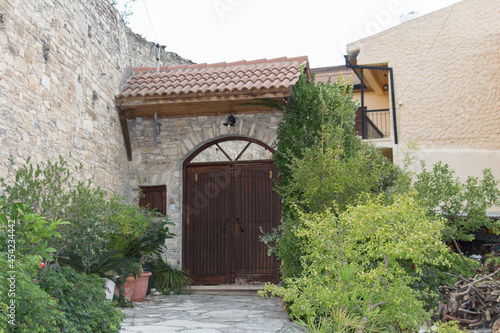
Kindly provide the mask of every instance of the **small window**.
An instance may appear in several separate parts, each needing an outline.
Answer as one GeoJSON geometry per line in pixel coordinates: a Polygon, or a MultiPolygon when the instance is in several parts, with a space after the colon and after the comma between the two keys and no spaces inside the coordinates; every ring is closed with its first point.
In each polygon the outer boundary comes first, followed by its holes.
{"type": "Polygon", "coordinates": [[[147,209],[156,209],[162,216],[166,216],[166,185],[160,185],[158,186],[140,186],[140,192],[139,205],[147,209]]]}

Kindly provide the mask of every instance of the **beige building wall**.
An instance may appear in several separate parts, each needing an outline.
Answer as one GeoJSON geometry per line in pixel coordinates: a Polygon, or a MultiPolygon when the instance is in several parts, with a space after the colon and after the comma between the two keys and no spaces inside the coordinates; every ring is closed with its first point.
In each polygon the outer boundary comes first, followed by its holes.
{"type": "MultiPolygon", "coordinates": [[[[0,12],[2,19],[0,23],[0,176],[12,180],[13,170],[8,160],[10,154],[17,163],[23,163],[29,157],[36,163],[49,160],[55,161],[60,154],[75,164],[82,163],[81,176],[110,191],[123,191],[125,183],[123,179],[129,169],[120,125],[115,105],[115,95],[121,92],[122,86],[132,74],[132,67],[156,65],[154,44],[146,41],[128,29],[116,9],[104,0],[10,0],[0,2],[0,12]]],[[[187,62],[175,54],[162,51],[161,60],[164,65],[175,65],[187,62]]]]}
{"type": "Polygon", "coordinates": [[[373,36],[347,45],[347,52],[358,50],[357,63],[363,65],[386,63],[394,69],[395,88],[399,144],[393,147],[396,162],[402,159],[402,150],[410,141],[418,141],[420,148],[419,156],[431,163],[441,160],[450,164],[462,178],[470,175],[479,176],[483,168],[492,168],[496,177],[500,179],[500,15],[500,2],[496,0],[464,0],[454,5],[397,26],[373,36]]]}

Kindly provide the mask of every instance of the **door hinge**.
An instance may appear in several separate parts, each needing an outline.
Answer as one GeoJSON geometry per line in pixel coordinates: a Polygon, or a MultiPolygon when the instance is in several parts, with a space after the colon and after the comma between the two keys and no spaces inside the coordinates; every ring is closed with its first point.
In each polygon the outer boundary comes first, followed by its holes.
{"type": "Polygon", "coordinates": [[[196,172],[195,177],[195,182],[199,181],[198,180],[198,175],[196,172]]]}

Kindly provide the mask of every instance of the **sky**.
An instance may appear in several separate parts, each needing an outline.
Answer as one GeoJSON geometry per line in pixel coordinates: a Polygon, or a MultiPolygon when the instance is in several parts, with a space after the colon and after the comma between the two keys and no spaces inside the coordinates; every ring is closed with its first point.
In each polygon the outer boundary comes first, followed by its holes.
{"type": "Polygon", "coordinates": [[[390,28],[400,23],[400,17],[408,12],[415,11],[424,15],[461,1],[459,0],[291,0],[135,0],[130,7],[133,13],[128,19],[131,29],[149,40],[166,46],[166,50],[177,53],[181,56],[196,63],[211,63],[284,57],[308,56],[311,68],[341,65],[345,63],[343,56],[346,52],[346,44],[390,28]]]}

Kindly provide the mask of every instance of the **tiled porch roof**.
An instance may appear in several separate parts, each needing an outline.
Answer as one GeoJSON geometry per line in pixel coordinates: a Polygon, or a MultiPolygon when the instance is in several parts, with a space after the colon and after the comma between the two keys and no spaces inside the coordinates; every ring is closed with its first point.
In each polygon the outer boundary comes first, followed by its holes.
{"type": "Polygon", "coordinates": [[[134,69],[133,76],[128,82],[124,90],[116,99],[123,100],[135,98],[159,97],[181,99],[199,99],[203,96],[223,95],[227,93],[236,94],[289,90],[298,81],[301,66],[308,67],[308,57],[288,58],[284,57],[268,60],[242,61],[227,63],[184,65],[169,67],[161,67],[158,75],[155,68],[142,67],[134,69]]]}
{"type": "Polygon", "coordinates": [[[116,98],[128,159],[132,160],[132,150],[129,136],[127,120],[136,117],[148,119],[185,117],[268,112],[277,111],[268,105],[263,104],[259,99],[271,99],[284,104],[290,96],[293,85],[297,82],[301,74],[302,67],[310,80],[311,76],[307,57],[288,58],[284,57],[269,60],[241,61],[229,63],[185,65],[169,67],[161,67],[157,74],[156,68],[136,68],[131,79],[127,83],[125,89],[116,98]]]}
{"type": "Polygon", "coordinates": [[[311,69],[312,74],[314,74],[317,82],[328,82],[329,78],[332,83],[337,81],[340,76],[342,76],[342,83],[345,83],[349,85],[360,85],[360,80],[353,70],[344,66],[334,66],[330,67],[317,68],[311,69]]]}

